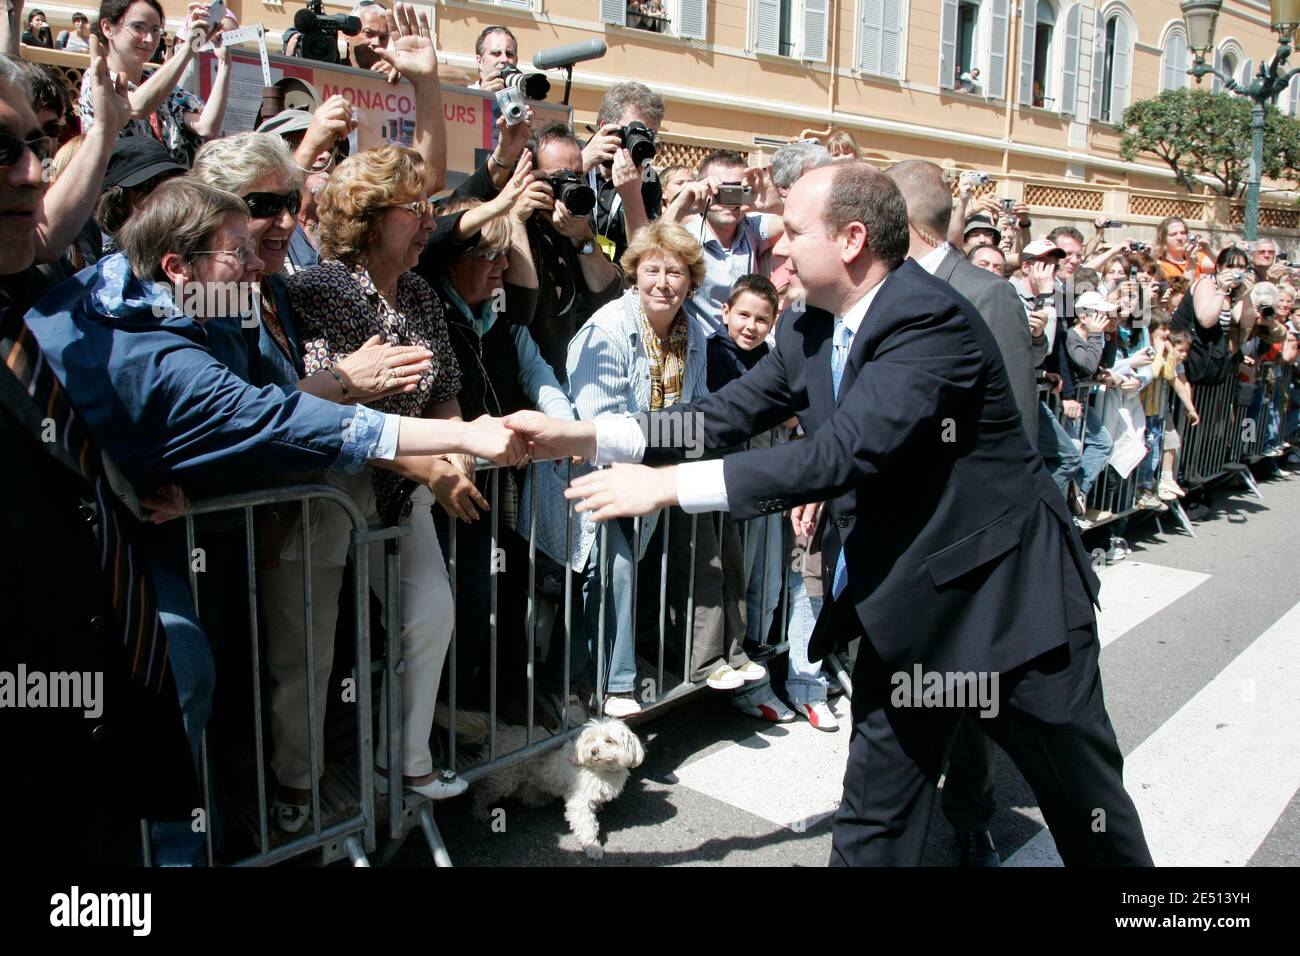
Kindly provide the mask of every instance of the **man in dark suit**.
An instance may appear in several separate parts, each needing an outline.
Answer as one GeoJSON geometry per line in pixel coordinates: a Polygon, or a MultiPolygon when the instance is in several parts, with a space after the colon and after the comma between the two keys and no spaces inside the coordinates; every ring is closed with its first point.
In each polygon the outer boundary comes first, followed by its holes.
{"type": "MultiPolygon", "coordinates": [[[[909,255],[928,271],[951,286],[974,306],[995,338],[1030,445],[1036,445],[1039,401],[1035,369],[1045,356],[1047,344],[1041,323],[1033,336],[1025,307],[1009,281],[972,265],[962,253],[942,238],[953,208],[951,193],[940,166],[922,159],[897,162],[887,173],[901,191],[907,204],[910,230],[909,255]]],[[[989,826],[996,807],[994,791],[994,745],[979,729],[980,720],[967,719],[963,720],[950,754],[943,790],[942,808],[954,830],[962,866],[998,866],[1000,861],[989,826]]]]}
{"type": "MultiPolygon", "coordinates": [[[[796,414],[810,436],[804,441],[666,468],[620,467],[586,474],[565,493],[598,519],[647,513],[674,503],[689,511],[728,509],[738,521],[811,501],[826,501],[825,565],[829,596],[812,638],[809,657],[818,660],[839,642],[863,635],[854,671],[853,728],[843,798],[835,819],[832,864],[919,864],[943,762],[963,716],[982,713],[984,730],[1004,747],[1032,785],[1066,864],[1151,863],[1137,813],[1122,784],[1122,759],[1102,700],[1093,602],[1098,584],[1060,496],[1026,437],[996,341],[968,301],[905,257],[909,247],[907,206],[892,180],[862,163],[815,169],[797,181],[787,201],[781,254],[788,255],[812,308],[779,324],[776,347],[750,373],[701,401],[660,414],[698,416],[707,448],[726,449],[796,414]],[[928,686],[967,674],[996,693],[981,711],[950,693],[927,698],[900,691],[916,674],[928,686]]],[[[685,448],[646,447],[673,431],[654,419],[563,423],[525,412],[506,423],[533,438],[538,455],[581,454],[601,463],[617,459],[665,463],[683,459],[685,448]]]]}
{"type": "MultiPolygon", "coordinates": [[[[0,603],[6,617],[0,644],[1,749],[5,756],[5,784],[0,790],[0,836],[9,862],[123,864],[140,862],[140,819],[187,819],[201,803],[149,581],[131,544],[139,523],[120,506],[106,480],[100,461],[20,315],[0,289],[0,603]],[[52,706],[56,682],[72,688],[75,679],[80,706],[52,706]]],[[[28,269],[35,255],[35,223],[44,218],[42,165],[35,148],[21,145],[13,163],[0,168],[0,219],[13,225],[0,245],[0,276],[28,269]]],[[[29,143],[42,135],[11,60],[0,57],[0,133],[29,143]]]]}

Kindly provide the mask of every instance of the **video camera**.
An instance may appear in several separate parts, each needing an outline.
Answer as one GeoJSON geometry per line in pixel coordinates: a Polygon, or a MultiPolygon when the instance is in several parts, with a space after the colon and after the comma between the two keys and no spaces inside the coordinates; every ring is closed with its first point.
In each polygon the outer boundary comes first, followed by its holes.
{"type": "Polygon", "coordinates": [[[344,14],[326,15],[323,11],[323,0],[307,0],[306,8],[296,12],[294,16],[294,28],[303,36],[294,54],[300,57],[331,64],[339,62],[337,36],[341,32],[348,36],[356,36],[361,30],[360,18],[344,14]]]}

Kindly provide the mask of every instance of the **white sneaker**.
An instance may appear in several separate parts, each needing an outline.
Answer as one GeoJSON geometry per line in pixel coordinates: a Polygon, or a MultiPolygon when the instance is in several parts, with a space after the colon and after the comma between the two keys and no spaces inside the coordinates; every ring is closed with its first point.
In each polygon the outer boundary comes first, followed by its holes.
{"type": "Polygon", "coordinates": [[[642,709],[640,704],[630,692],[626,695],[616,694],[610,694],[606,696],[604,703],[604,715],[608,717],[625,718],[640,713],[642,709]]]}
{"type": "Polygon", "coordinates": [[[792,705],[796,713],[806,718],[813,727],[821,731],[834,732],[838,730],[839,725],[836,717],[829,707],[826,701],[818,701],[813,703],[796,703],[792,705]]]}
{"type": "Polygon", "coordinates": [[[712,689],[724,691],[737,689],[745,684],[745,678],[740,672],[726,664],[722,664],[707,676],[705,682],[708,687],[712,689]]]}
{"type": "Polygon", "coordinates": [[[767,678],[768,674],[767,670],[761,665],[752,661],[747,661],[743,666],[733,669],[747,682],[758,682],[767,678]]]}
{"type": "Polygon", "coordinates": [[[732,699],[733,706],[747,714],[767,720],[774,723],[787,723],[796,719],[796,714],[774,695],[769,695],[751,704],[742,704],[739,700],[732,699]]]}
{"type": "Polygon", "coordinates": [[[302,806],[283,802],[277,798],[273,803],[271,810],[271,816],[278,829],[289,834],[294,834],[303,829],[310,817],[310,805],[302,806]]]}
{"type": "MultiPolygon", "coordinates": [[[[432,800],[450,799],[463,793],[468,789],[468,782],[452,772],[443,770],[441,775],[429,783],[419,786],[406,784],[405,789],[432,800]]],[[[376,793],[383,795],[388,794],[388,779],[385,771],[375,767],[374,779],[376,793]]]]}

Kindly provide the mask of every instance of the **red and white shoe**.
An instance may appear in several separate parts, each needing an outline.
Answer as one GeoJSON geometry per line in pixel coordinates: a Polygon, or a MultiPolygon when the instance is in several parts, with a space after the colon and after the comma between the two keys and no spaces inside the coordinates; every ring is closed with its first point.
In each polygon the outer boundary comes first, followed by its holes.
{"type": "Polygon", "coordinates": [[[838,720],[825,701],[820,701],[813,703],[797,703],[793,705],[795,712],[806,718],[813,727],[819,730],[827,732],[836,732],[839,727],[838,720]]]}
{"type": "Polygon", "coordinates": [[[743,705],[737,701],[733,700],[733,706],[745,713],[775,723],[783,723],[790,722],[796,719],[796,714],[792,711],[778,698],[774,695],[770,695],[757,701],[751,705],[743,705]]]}

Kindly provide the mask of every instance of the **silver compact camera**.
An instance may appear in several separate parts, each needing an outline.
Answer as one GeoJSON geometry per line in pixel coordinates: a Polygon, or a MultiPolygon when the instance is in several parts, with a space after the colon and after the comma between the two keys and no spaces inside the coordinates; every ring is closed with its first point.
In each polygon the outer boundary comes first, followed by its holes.
{"type": "Polygon", "coordinates": [[[524,95],[519,88],[508,86],[494,94],[497,103],[501,114],[505,119],[507,126],[516,126],[524,121],[526,114],[526,105],[524,95]]]}
{"type": "Polygon", "coordinates": [[[961,174],[960,182],[976,186],[981,186],[989,183],[989,176],[987,172],[981,171],[966,171],[961,174]]]}
{"type": "Polygon", "coordinates": [[[752,200],[752,188],[748,185],[741,183],[721,183],[715,201],[718,205],[735,207],[750,204],[752,200]]]}

